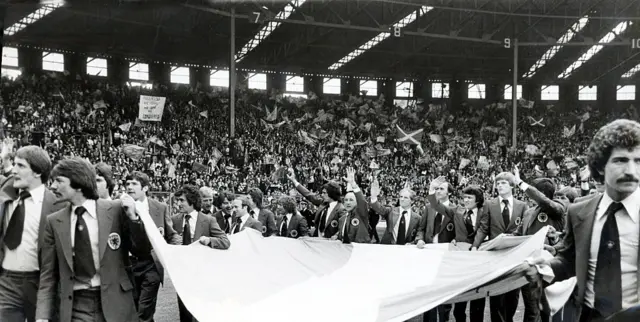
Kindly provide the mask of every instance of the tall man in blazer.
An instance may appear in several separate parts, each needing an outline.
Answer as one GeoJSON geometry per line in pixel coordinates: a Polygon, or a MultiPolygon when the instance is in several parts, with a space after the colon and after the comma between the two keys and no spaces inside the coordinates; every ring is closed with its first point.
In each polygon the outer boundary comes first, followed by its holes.
{"type": "MultiPolygon", "coordinates": [[[[525,212],[522,222],[518,227],[515,234],[520,236],[533,235],[546,226],[550,226],[555,228],[549,232],[554,235],[547,238],[547,245],[555,245],[558,241],[557,233],[564,229],[565,216],[568,204],[558,200],[554,200],[555,190],[555,184],[550,178],[537,178],[533,180],[532,185],[527,184],[520,177],[518,166],[514,166],[514,173],[515,183],[536,205],[525,212]]],[[[523,322],[536,322],[540,320],[547,321],[550,317],[539,309],[539,305],[543,292],[542,286],[535,285],[526,285],[521,288],[525,310],[523,322]]]]}
{"type": "MultiPolygon", "coordinates": [[[[594,137],[586,153],[588,164],[591,174],[595,180],[605,184],[604,193],[599,196],[571,205],[568,210],[565,235],[557,255],[547,263],[552,269],[555,276],[552,282],[561,281],[576,276],[577,280],[577,293],[575,300],[580,312],[577,321],[585,322],[602,320],[622,310],[629,309],[637,305],[640,299],[640,251],[638,244],[640,233],[640,123],[630,120],[618,119],[600,128],[594,137]]],[[[527,277],[532,283],[539,284],[541,280],[533,263],[523,263],[522,266],[527,269],[527,277]]]]}
{"type": "MultiPolygon", "coordinates": [[[[139,317],[141,322],[152,322],[156,310],[157,298],[160,285],[164,280],[164,270],[162,265],[153,250],[144,257],[131,256],[131,261],[135,287],[134,298],[139,317]]],[[[174,230],[169,213],[169,207],[165,204],[147,197],[150,182],[150,178],[143,172],[135,171],[126,176],[126,193],[136,201],[136,209],[149,213],[160,233],[168,244],[181,245],[181,239],[178,233],[174,230]]]]}
{"type": "Polygon", "coordinates": [[[370,203],[371,208],[386,221],[386,229],[381,240],[381,244],[392,244],[401,245],[412,244],[416,238],[421,217],[418,209],[411,207],[416,193],[407,187],[399,192],[399,207],[390,207],[381,205],[378,201],[378,197],[381,191],[377,178],[374,178],[370,191],[371,196],[370,203]]]}
{"type": "MultiPolygon", "coordinates": [[[[522,223],[522,220],[527,209],[526,203],[513,197],[513,188],[515,184],[515,180],[514,175],[508,172],[502,172],[495,177],[495,186],[498,192],[498,197],[487,202],[483,210],[480,220],[480,226],[477,232],[473,245],[472,250],[476,250],[488,235],[491,240],[501,234],[513,234],[522,223]]],[[[490,304],[491,318],[493,322],[498,321],[513,322],[513,317],[516,311],[519,299],[519,290],[517,289],[501,295],[490,297],[490,304]]]]}
{"type": "Polygon", "coordinates": [[[340,201],[342,194],[342,190],[338,182],[329,181],[323,185],[323,193],[319,195],[312,193],[299,183],[295,177],[294,170],[290,168],[287,175],[288,178],[296,188],[299,193],[306,199],[318,207],[314,220],[315,226],[312,237],[316,237],[333,238],[338,232],[338,221],[346,212],[343,205],[340,201]]]}
{"type": "Polygon", "coordinates": [[[15,165],[12,169],[12,173],[1,188],[0,195],[0,321],[35,321],[38,287],[40,278],[39,273],[43,261],[42,254],[44,229],[47,215],[62,208],[62,204],[55,204],[56,197],[43,185],[48,181],[52,165],[49,156],[42,148],[35,146],[27,146],[19,149],[15,155],[15,165]]]}
{"type": "MultiPolygon", "coordinates": [[[[230,248],[230,242],[225,232],[221,230],[214,217],[206,215],[201,212],[201,197],[197,187],[193,185],[184,185],[181,189],[174,193],[178,207],[178,214],[172,217],[173,226],[174,230],[182,233],[182,245],[189,245],[196,242],[212,248],[224,250],[230,248]]],[[[184,305],[179,296],[178,297],[179,314],[181,322],[193,322],[194,318],[184,305]]]]}
{"type": "Polygon", "coordinates": [[[262,231],[264,237],[268,237],[276,233],[277,231],[274,214],[268,209],[262,207],[263,197],[263,192],[258,188],[251,188],[248,192],[251,201],[250,208],[248,211],[251,218],[258,220],[260,222],[262,231]]]}
{"type": "Polygon", "coordinates": [[[252,209],[253,201],[249,197],[245,196],[241,196],[233,200],[232,204],[233,204],[234,213],[233,218],[234,219],[231,230],[231,234],[235,234],[245,229],[246,228],[250,228],[256,230],[261,233],[263,232],[263,225],[251,215],[255,213],[252,209]]]}
{"type": "Polygon", "coordinates": [[[58,202],[69,202],[69,205],[47,217],[43,240],[42,259],[36,316],[39,322],[52,320],[56,306],[60,311],[60,322],[91,322],[95,321],[118,322],[139,321],[133,299],[133,286],[126,272],[125,260],[130,252],[139,256],[150,251],[150,244],[146,238],[143,226],[136,212],[134,199],[124,194],[119,201],[110,201],[97,198],[96,174],[92,165],[86,160],[79,158],[61,160],[52,171],[53,182],[51,188],[58,202]]]}
{"type": "Polygon", "coordinates": [[[309,232],[306,220],[297,210],[296,200],[292,197],[288,196],[284,196],[280,198],[279,202],[284,211],[284,215],[278,218],[276,225],[278,229],[277,236],[292,238],[297,238],[307,236],[309,232]]]}
{"type": "MultiPolygon", "coordinates": [[[[425,214],[422,215],[416,241],[418,248],[422,248],[427,243],[449,243],[454,240],[456,236],[455,221],[455,211],[448,199],[453,192],[453,187],[449,184],[444,176],[433,179],[430,185],[428,197],[429,204],[425,209],[425,214]]],[[[448,321],[452,305],[450,304],[442,304],[431,310],[424,313],[423,320],[429,322],[448,321]]]]}
{"type": "MultiPolygon", "coordinates": [[[[484,202],[484,192],[479,186],[473,185],[465,187],[462,191],[462,206],[455,209],[454,223],[456,232],[456,241],[473,244],[480,222],[479,218],[482,213],[484,202]]],[[[484,318],[485,298],[480,298],[469,302],[469,316],[470,322],[483,322],[484,318]]],[[[460,302],[454,304],[453,315],[456,321],[466,321],[466,314],[467,302],[460,302]]]]}

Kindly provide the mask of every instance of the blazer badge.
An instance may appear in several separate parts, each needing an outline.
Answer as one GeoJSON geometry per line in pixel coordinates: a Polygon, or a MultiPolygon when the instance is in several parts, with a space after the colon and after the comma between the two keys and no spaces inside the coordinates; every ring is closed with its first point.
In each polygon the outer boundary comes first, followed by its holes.
{"type": "Polygon", "coordinates": [[[121,244],[121,238],[119,234],[114,232],[110,234],[109,234],[107,242],[108,242],[109,247],[113,250],[117,250],[120,248],[121,244]]]}

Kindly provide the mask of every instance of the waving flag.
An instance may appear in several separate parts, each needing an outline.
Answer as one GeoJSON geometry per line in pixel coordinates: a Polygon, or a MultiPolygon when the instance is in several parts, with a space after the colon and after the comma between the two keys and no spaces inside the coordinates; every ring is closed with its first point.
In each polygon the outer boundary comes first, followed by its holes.
{"type": "Polygon", "coordinates": [[[424,129],[420,129],[410,133],[408,133],[400,128],[397,124],[396,126],[398,133],[398,139],[395,141],[402,143],[406,143],[411,145],[415,144],[416,145],[420,145],[420,141],[422,137],[424,129]]]}
{"type": "Polygon", "coordinates": [[[305,321],[324,322],[328,318],[323,314],[308,314],[309,303],[322,303],[330,306],[335,321],[373,322],[378,321],[404,321],[443,303],[469,300],[490,295],[499,295],[527,284],[523,272],[516,270],[528,257],[539,258],[547,230],[543,229],[517,246],[497,252],[448,251],[449,244],[431,245],[425,249],[409,246],[362,244],[344,244],[338,241],[310,238],[297,239],[277,237],[264,237],[258,232],[251,229],[229,236],[232,246],[227,250],[218,250],[197,244],[192,246],[168,245],[160,235],[148,213],[140,213],[153,247],[186,307],[201,322],[215,321],[238,322],[264,320],[268,321],[297,322],[303,317],[305,321]],[[198,265],[184,265],[194,258],[199,258],[198,265]],[[253,267],[260,267],[260,274],[252,274],[253,267]],[[224,289],[226,292],[211,292],[212,289],[224,289]],[[213,279],[209,276],[225,276],[213,279]]]}

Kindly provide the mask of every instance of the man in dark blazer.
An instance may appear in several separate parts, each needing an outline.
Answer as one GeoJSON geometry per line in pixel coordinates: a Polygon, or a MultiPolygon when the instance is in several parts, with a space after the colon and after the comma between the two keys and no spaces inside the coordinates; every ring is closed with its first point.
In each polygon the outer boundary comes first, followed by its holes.
{"type": "Polygon", "coordinates": [[[339,231],[337,239],[343,241],[343,243],[371,243],[368,208],[366,200],[361,190],[355,180],[355,171],[352,167],[347,170],[347,193],[344,198],[343,204],[347,213],[339,219],[339,231]]]}
{"type": "MultiPolygon", "coordinates": [[[[473,244],[480,222],[479,218],[482,213],[484,202],[484,192],[479,186],[473,185],[465,187],[462,191],[462,206],[456,208],[455,211],[454,223],[456,232],[456,241],[473,244]]],[[[469,302],[469,322],[483,322],[484,318],[485,298],[480,298],[469,302]]],[[[460,302],[454,304],[453,314],[456,321],[466,321],[466,314],[467,302],[460,302]]]]}
{"type": "MultiPolygon", "coordinates": [[[[526,203],[513,197],[513,188],[515,184],[515,179],[512,173],[506,172],[502,172],[495,177],[495,186],[498,192],[498,198],[490,200],[485,204],[480,220],[480,225],[473,244],[472,250],[476,250],[488,235],[491,240],[501,234],[513,234],[522,223],[522,220],[527,209],[526,203]]],[[[519,299],[519,289],[500,295],[490,297],[490,308],[492,321],[496,321],[513,322],[513,317],[516,311],[519,299]]]]}
{"type": "Polygon", "coordinates": [[[280,198],[279,203],[284,208],[284,215],[278,218],[276,225],[278,229],[278,236],[292,238],[297,238],[307,236],[309,232],[306,220],[304,218],[297,210],[296,200],[292,197],[284,196],[280,198]]]}
{"type": "MultiPolygon", "coordinates": [[[[164,280],[164,269],[153,249],[149,254],[145,254],[146,257],[131,256],[132,268],[135,288],[134,297],[140,320],[140,322],[152,322],[156,309],[158,291],[160,286],[164,280]]],[[[179,235],[173,228],[169,212],[169,207],[165,204],[153,199],[148,198],[147,194],[150,184],[150,178],[144,173],[138,171],[134,171],[126,176],[126,193],[136,201],[136,209],[144,211],[148,213],[154,222],[160,233],[168,244],[180,245],[182,240],[179,235]]]]}
{"type": "Polygon", "coordinates": [[[405,188],[399,192],[399,207],[391,207],[381,205],[378,200],[381,190],[376,177],[371,185],[370,191],[371,197],[369,206],[386,221],[386,228],[381,240],[380,244],[390,244],[403,245],[412,244],[417,237],[421,217],[418,210],[412,206],[413,201],[415,198],[415,193],[411,189],[405,188]],[[400,227],[405,227],[404,231],[400,227]]]}
{"type": "MultiPolygon", "coordinates": [[[[535,207],[530,208],[525,212],[521,225],[519,225],[514,235],[522,236],[533,235],[546,226],[550,226],[554,228],[554,232],[561,232],[564,228],[565,216],[568,204],[558,200],[554,200],[555,190],[555,184],[550,178],[537,178],[533,180],[532,185],[527,184],[520,177],[518,166],[514,166],[514,176],[516,185],[535,203],[535,207]]],[[[539,305],[543,292],[542,286],[526,285],[521,288],[525,309],[523,322],[536,322],[540,320],[547,321],[549,316],[540,311],[539,305]]],[[[554,245],[559,242],[557,235],[547,237],[547,245],[554,245]]]]}
{"type": "Polygon", "coordinates": [[[277,231],[274,214],[268,209],[263,207],[263,192],[258,188],[251,188],[248,192],[251,202],[249,212],[250,217],[259,221],[261,225],[261,229],[264,237],[268,237],[275,234],[277,231]]]}
{"type": "Polygon", "coordinates": [[[316,226],[311,237],[318,237],[331,238],[337,235],[338,231],[338,221],[346,212],[343,205],[340,201],[342,194],[341,186],[337,182],[329,181],[323,185],[323,194],[319,195],[312,193],[299,183],[296,179],[293,169],[290,168],[287,176],[300,194],[306,199],[317,207],[317,209],[314,222],[316,226]]]}
{"type": "MultiPolygon", "coordinates": [[[[429,204],[425,209],[425,214],[422,215],[416,241],[418,248],[422,248],[427,243],[449,243],[454,240],[456,236],[455,219],[455,211],[448,199],[453,192],[453,187],[447,182],[445,177],[441,176],[433,180],[430,184],[428,198],[429,204]]],[[[431,310],[424,313],[423,320],[429,322],[448,321],[452,305],[450,304],[442,304],[431,310]]]]}
{"type": "Polygon", "coordinates": [[[16,166],[12,167],[11,173],[0,189],[0,321],[35,321],[38,288],[40,277],[39,271],[43,262],[42,251],[44,244],[43,238],[47,215],[52,213],[62,208],[65,204],[55,204],[56,198],[45,186],[49,178],[52,165],[48,154],[38,146],[26,146],[18,150],[15,155],[16,166]]]}
{"type": "MultiPolygon", "coordinates": [[[[178,214],[172,217],[173,227],[175,231],[181,231],[182,245],[189,245],[196,242],[212,248],[224,250],[230,248],[230,242],[225,232],[220,229],[214,217],[206,215],[201,212],[201,197],[197,187],[193,185],[185,185],[174,194],[178,207],[178,214]]],[[[194,318],[178,296],[178,302],[180,322],[193,322],[194,318]]]]}
{"type": "Polygon", "coordinates": [[[59,308],[59,322],[92,321],[121,322],[139,321],[133,299],[133,286],[127,274],[124,261],[130,252],[139,256],[150,251],[151,247],[145,236],[144,228],[136,212],[135,201],[125,194],[117,202],[97,198],[96,174],[92,165],[81,157],[61,160],[52,171],[53,182],[51,188],[58,202],[69,202],[69,205],[47,217],[44,235],[36,320],[49,321],[53,319],[55,309],[59,308]]]}
{"type": "Polygon", "coordinates": [[[219,210],[215,213],[213,215],[217,222],[219,227],[227,234],[231,234],[232,219],[233,209],[232,202],[236,196],[232,193],[228,191],[222,191],[215,197],[213,202],[214,206],[219,210]]]}
{"type": "Polygon", "coordinates": [[[233,204],[234,213],[233,217],[234,221],[231,230],[231,234],[235,234],[245,229],[246,228],[250,228],[256,230],[261,233],[263,232],[263,227],[261,223],[257,220],[253,218],[250,212],[251,207],[253,204],[252,200],[246,196],[241,196],[233,200],[232,204],[233,204]]]}
{"type": "MultiPolygon", "coordinates": [[[[577,292],[574,299],[578,309],[578,322],[601,321],[623,310],[636,306],[640,295],[640,249],[637,244],[640,234],[640,186],[640,123],[630,120],[618,119],[600,128],[595,135],[586,153],[591,174],[596,181],[604,183],[604,193],[596,197],[573,204],[569,207],[565,227],[565,235],[557,255],[547,263],[554,272],[553,282],[562,281],[574,276],[577,278],[577,292]]],[[[533,263],[523,263],[528,279],[535,284],[543,283],[533,263]]]]}

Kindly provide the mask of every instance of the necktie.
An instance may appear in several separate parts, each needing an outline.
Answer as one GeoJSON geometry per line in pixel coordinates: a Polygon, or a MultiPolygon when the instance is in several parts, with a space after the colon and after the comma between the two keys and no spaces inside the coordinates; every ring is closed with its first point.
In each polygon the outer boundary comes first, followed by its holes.
{"type": "Polygon", "coordinates": [[[350,243],[350,237],[349,235],[351,216],[347,216],[345,219],[343,235],[343,243],[348,244],[346,243],[350,243]]]}
{"type": "Polygon", "coordinates": [[[436,214],[434,225],[434,236],[438,234],[441,230],[441,226],[443,218],[442,214],[438,213],[436,214]]]}
{"type": "Polygon", "coordinates": [[[288,227],[287,222],[288,220],[286,214],[283,218],[283,221],[282,226],[280,232],[280,236],[287,237],[288,235],[288,227]]]}
{"type": "Polygon", "coordinates": [[[225,221],[224,219],[225,225],[224,229],[225,233],[229,234],[230,232],[230,225],[229,221],[230,215],[224,215],[225,221]]]}
{"type": "Polygon", "coordinates": [[[502,216],[505,228],[505,232],[508,229],[510,221],[509,208],[509,201],[505,199],[501,201],[504,203],[504,207],[502,211],[502,216]]]}
{"type": "Polygon", "coordinates": [[[13,250],[17,248],[21,244],[23,229],[24,229],[25,211],[24,200],[31,197],[30,193],[27,191],[21,191],[19,197],[19,201],[13,212],[6,230],[5,239],[5,243],[8,249],[13,250]]]}
{"type": "Polygon", "coordinates": [[[319,229],[318,236],[321,237],[323,236],[326,226],[326,218],[328,210],[329,205],[325,205],[327,206],[323,209],[319,220],[320,220],[319,224],[318,225],[319,229]]]}
{"type": "Polygon", "coordinates": [[[240,229],[242,222],[241,218],[237,218],[235,228],[234,226],[233,234],[239,233],[240,229]]]}
{"type": "Polygon", "coordinates": [[[400,219],[397,236],[396,244],[403,245],[406,243],[406,225],[405,216],[407,213],[407,211],[403,211],[401,216],[400,219]]]}
{"type": "Polygon", "coordinates": [[[255,213],[252,209],[250,212],[250,217],[253,219],[257,219],[255,217],[255,213]]]}
{"type": "Polygon", "coordinates": [[[619,235],[615,213],[624,207],[621,203],[615,202],[610,205],[605,213],[606,220],[603,227],[601,235],[598,253],[596,271],[594,280],[595,302],[594,309],[598,311],[602,316],[607,317],[621,310],[622,301],[621,262],[621,258],[619,240],[619,235]]]}
{"type": "Polygon", "coordinates": [[[93,259],[93,255],[90,240],[89,232],[83,217],[87,210],[84,207],[80,206],[75,209],[75,213],[77,218],[75,229],[74,244],[73,250],[74,268],[75,275],[78,281],[88,284],[92,277],[96,274],[96,270],[93,259]]]}
{"type": "Polygon", "coordinates": [[[465,225],[468,232],[468,235],[472,235],[474,232],[474,228],[472,219],[473,211],[471,210],[469,210],[467,214],[467,217],[465,221],[465,225]]]}
{"type": "Polygon", "coordinates": [[[183,238],[183,245],[187,245],[191,244],[192,240],[190,224],[189,220],[190,222],[191,215],[187,214],[184,218],[183,238]]]}

